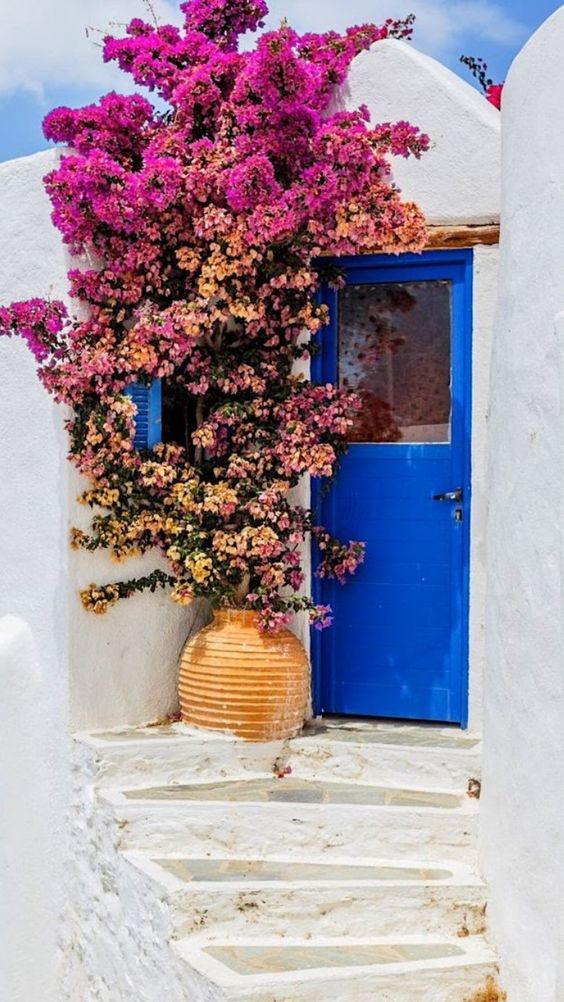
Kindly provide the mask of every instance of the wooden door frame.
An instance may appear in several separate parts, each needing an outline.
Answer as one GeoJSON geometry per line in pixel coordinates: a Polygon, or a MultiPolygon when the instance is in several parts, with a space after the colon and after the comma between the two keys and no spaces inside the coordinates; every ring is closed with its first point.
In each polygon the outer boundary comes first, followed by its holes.
{"type": "MultiPolygon", "coordinates": [[[[465,507],[465,529],[462,540],[462,562],[460,643],[462,664],[460,675],[461,727],[465,729],[468,725],[470,662],[469,637],[470,603],[470,558],[471,518],[472,374],[473,294],[473,250],[466,248],[449,248],[442,250],[425,251],[420,254],[383,255],[383,254],[326,259],[321,263],[344,270],[347,275],[380,269],[391,269],[401,277],[402,266],[411,270],[420,267],[422,279],[425,271],[440,265],[463,268],[463,276],[460,314],[454,320],[453,353],[453,364],[461,367],[461,384],[464,402],[462,430],[462,458],[467,499],[465,507]]],[[[328,357],[328,351],[334,351],[336,343],[336,325],[334,315],[330,325],[322,331],[320,338],[321,350],[312,358],[311,377],[316,382],[333,382],[334,365],[328,357]]],[[[314,716],[322,714],[322,647],[320,631],[312,627],[310,631],[310,646],[312,670],[312,700],[314,716]]],[[[322,601],[322,582],[315,573],[320,558],[313,544],[311,550],[311,592],[315,602],[322,601]]],[[[323,485],[317,478],[311,478],[311,505],[314,512],[321,504],[323,485]]],[[[319,298],[331,308],[336,302],[336,293],[324,287],[319,298]]]]}

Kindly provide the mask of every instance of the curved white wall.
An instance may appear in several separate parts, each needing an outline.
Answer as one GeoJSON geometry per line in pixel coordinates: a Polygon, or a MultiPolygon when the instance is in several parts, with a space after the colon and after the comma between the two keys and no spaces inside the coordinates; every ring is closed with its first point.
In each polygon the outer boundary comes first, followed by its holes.
{"type": "Polygon", "coordinates": [[[368,106],[373,122],[407,120],[429,134],[432,147],[420,160],[397,157],[394,161],[394,176],[406,198],[414,200],[422,207],[431,223],[444,225],[462,223],[484,224],[497,221],[499,217],[500,185],[500,116],[498,111],[471,85],[434,59],[420,52],[409,43],[388,39],[374,44],[370,50],[362,53],[354,60],[346,83],[337,96],[337,106],[355,109],[364,103],[368,106]]]}
{"type": "Polygon", "coordinates": [[[557,316],[564,307],[564,132],[560,127],[564,89],[564,8],[560,8],[529,42],[512,67],[504,94],[502,235],[499,309],[492,364],[489,484],[487,659],[484,738],[483,853],[490,890],[489,913],[511,1002],[560,1002],[564,997],[564,806],[563,801],[564,731],[564,316],[557,316]]]}

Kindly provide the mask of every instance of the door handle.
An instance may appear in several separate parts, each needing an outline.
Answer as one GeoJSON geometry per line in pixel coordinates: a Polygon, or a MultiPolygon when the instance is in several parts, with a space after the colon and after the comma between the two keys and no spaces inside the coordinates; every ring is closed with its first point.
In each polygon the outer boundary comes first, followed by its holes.
{"type": "Polygon", "coordinates": [[[463,487],[458,487],[453,490],[433,495],[433,500],[438,501],[448,501],[458,503],[463,501],[463,487]]]}

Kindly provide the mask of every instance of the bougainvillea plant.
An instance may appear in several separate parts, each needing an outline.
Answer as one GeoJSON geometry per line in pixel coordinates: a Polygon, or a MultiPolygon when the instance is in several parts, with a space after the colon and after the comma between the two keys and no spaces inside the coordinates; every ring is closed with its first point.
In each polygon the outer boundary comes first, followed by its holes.
{"type": "Polygon", "coordinates": [[[426,240],[425,221],[416,205],[403,201],[390,176],[389,154],[420,157],[430,140],[407,122],[370,124],[367,109],[331,111],[331,100],[355,55],[383,37],[409,37],[413,19],[353,27],[345,33],[299,35],[286,24],[258,35],[252,51],[239,51],[240,35],[264,26],[265,0],[191,0],[182,4],[183,28],[132,20],[123,37],[105,37],[102,53],[158,99],[156,106],[143,96],[110,93],[83,109],[58,108],[45,117],[45,136],[68,147],[45,181],[53,206],[53,219],[77,262],[69,274],[70,296],[78,307],[73,318],[61,303],[35,300],[13,304],[0,312],[0,332],[22,335],[37,358],[42,381],[56,400],[73,408],[69,426],[71,459],[91,483],[80,499],[93,509],[90,531],[73,530],[72,546],[108,550],[116,560],[155,548],[168,559],[168,570],[157,569],[141,578],[89,587],[81,596],[85,607],[99,613],[136,590],[171,585],[174,600],[188,604],[194,596],[207,596],[215,606],[234,605],[257,610],[263,629],[280,628],[294,611],[306,610],[317,627],[330,624],[330,610],[304,595],[299,547],[313,530],[321,556],[319,574],[343,580],[363,559],[362,543],[337,541],[315,522],[315,513],[291,502],[288,492],[305,475],[331,479],[359,402],[353,394],[332,385],[317,385],[296,372],[296,364],[314,352],[329,317],[315,297],[327,276],[319,259],[332,255],[419,250],[426,240]],[[137,450],[134,441],[136,407],[124,389],[133,382],[149,383],[163,379],[166,396],[174,413],[173,432],[151,450],[137,450]]]}
{"type": "Polygon", "coordinates": [[[462,55],[459,60],[468,67],[473,75],[480,85],[488,101],[500,110],[502,99],[504,83],[495,83],[488,75],[488,68],[487,64],[482,58],[462,55]]]}

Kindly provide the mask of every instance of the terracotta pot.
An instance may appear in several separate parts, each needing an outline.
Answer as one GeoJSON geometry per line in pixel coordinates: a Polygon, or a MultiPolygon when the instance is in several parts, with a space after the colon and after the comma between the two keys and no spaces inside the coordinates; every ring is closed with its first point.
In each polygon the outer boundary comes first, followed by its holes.
{"type": "Polygon", "coordinates": [[[309,662],[303,646],[290,631],[284,630],[276,634],[259,633],[255,612],[234,610],[218,610],[212,624],[206,627],[188,641],[181,654],[179,676],[179,693],[182,721],[197,727],[228,732],[251,741],[268,741],[292,737],[301,730],[309,705],[309,662]]]}

